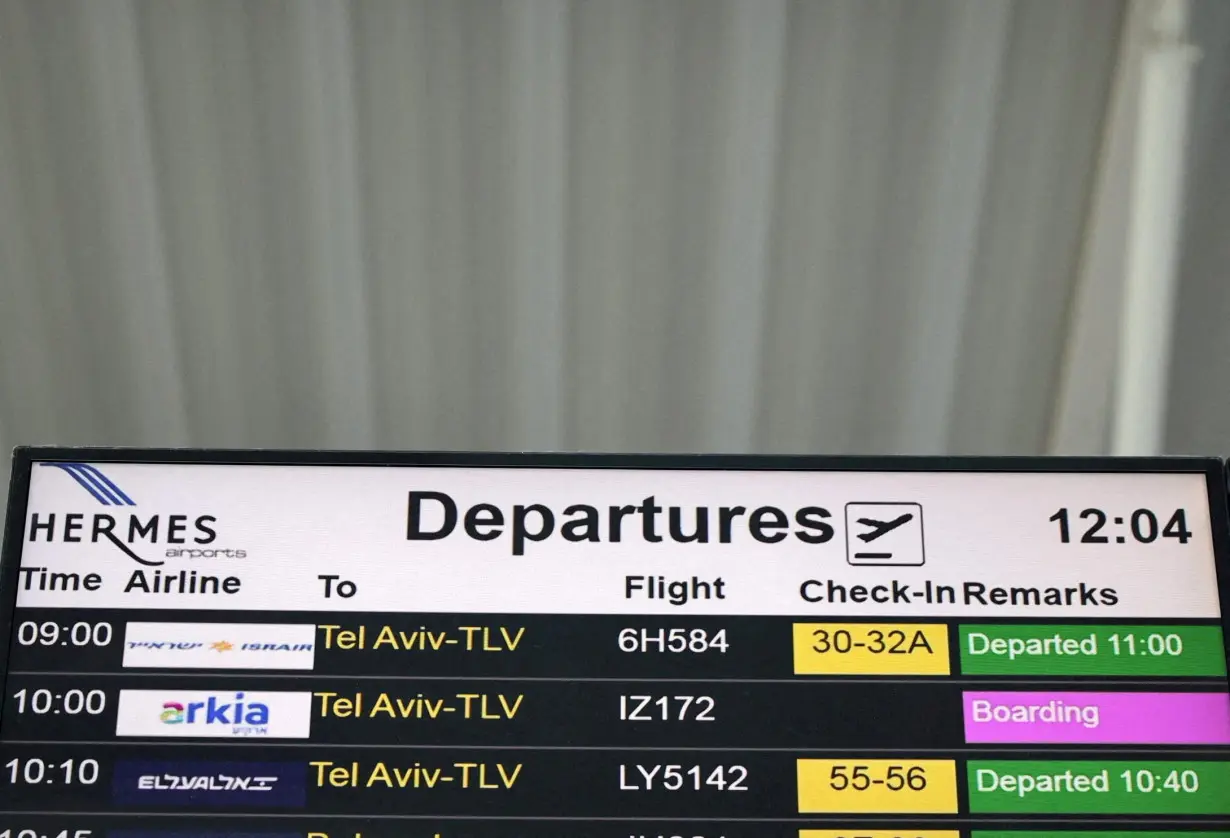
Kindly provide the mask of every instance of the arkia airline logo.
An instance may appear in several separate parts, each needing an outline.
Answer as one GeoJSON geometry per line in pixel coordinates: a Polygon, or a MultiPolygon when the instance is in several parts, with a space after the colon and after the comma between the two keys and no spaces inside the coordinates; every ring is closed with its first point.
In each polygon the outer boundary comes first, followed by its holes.
{"type": "Polygon", "coordinates": [[[130,622],[126,625],[123,664],[124,668],[238,669],[309,670],[313,669],[316,632],[315,624],[265,624],[130,622]]]}
{"type": "Polygon", "coordinates": [[[308,738],[310,734],[311,692],[286,692],[121,690],[117,715],[116,736],[190,738],[308,738]]]}
{"type": "Polygon", "coordinates": [[[136,563],[152,567],[163,566],[168,558],[245,558],[246,550],[211,547],[217,540],[217,517],[210,514],[167,512],[142,513],[133,497],[95,465],[77,462],[44,462],[39,466],[60,471],[78,485],[82,502],[88,505],[92,502],[112,510],[104,512],[71,509],[30,513],[27,528],[28,542],[75,543],[108,543],[136,563]],[[133,511],[118,511],[115,507],[133,511]]]}

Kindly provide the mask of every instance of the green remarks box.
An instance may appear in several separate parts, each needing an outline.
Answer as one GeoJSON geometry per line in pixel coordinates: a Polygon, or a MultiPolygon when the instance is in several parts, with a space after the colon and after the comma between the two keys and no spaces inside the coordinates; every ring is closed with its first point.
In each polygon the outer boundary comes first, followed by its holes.
{"type": "Polygon", "coordinates": [[[1222,629],[1218,626],[1070,625],[960,625],[959,630],[961,673],[970,675],[1167,676],[1173,677],[1226,676],[1226,663],[1222,629]]]}
{"type": "Polygon", "coordinates": [[[1147,832],[1103,831],[1056,831],[1040,826],[1037,831],[988,831],[974,830],[971,834],[971,838],[1230,838],[1230,832],[1221,831],[1147,832]]]}
{"type": "Polygon", "coordinates": [[[990,761],[972,760],[967,764],[967,780],[971,813],[1224,815],[1230,813],[1230,762],[1186,760],[1179,761],[1117,760],[990,761]]]}

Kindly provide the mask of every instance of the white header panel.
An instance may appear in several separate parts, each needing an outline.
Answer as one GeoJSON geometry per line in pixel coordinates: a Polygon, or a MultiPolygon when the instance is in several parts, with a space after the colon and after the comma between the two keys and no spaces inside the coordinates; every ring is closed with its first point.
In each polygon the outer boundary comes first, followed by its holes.
{"type": "Polygon", "coordinates": [[[1216,618],[1219,608],[1205,479],[1203,474],[728,471],[167,464],[34,464],[24,528],[18,606],[330,611],[827,615],[1216,618]],[[1081,542],[1104,515],[1093,536],[1106,542],[1081,542]]]}

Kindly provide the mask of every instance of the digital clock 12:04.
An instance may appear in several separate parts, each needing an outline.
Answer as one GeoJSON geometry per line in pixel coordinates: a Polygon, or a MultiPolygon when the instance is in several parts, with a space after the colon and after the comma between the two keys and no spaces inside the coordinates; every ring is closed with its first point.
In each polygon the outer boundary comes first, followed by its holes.
{"type": "Polygon", "coordinates": [[[1143,507],[1123,514],[1110,514],[1100,508],[1086,508],[1073,515],[1068,507],[1061,507],[1047,520],[1057,524],[1061,543],[1100,544],[1152,543],[1160,542],[1187,544],[1194,535],[1188,527],[1186,510],[1181,508],[1166,512],[1158,512],[1143,507]]]}

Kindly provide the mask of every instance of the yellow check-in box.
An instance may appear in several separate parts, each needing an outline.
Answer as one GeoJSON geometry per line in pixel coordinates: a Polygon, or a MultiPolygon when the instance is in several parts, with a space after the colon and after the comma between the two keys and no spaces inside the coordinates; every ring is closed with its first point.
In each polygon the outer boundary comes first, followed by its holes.
{"type": "Polygon", "coordinates": [[[863,759],[852,757],[844,759],[797,759],[798,805],[800,813],[931,814],[955,814],[958,810],[956,767],[955,760],[897,759],[863,759]]]}
{"type": "Polygon", "coordinates": [[[942,624],[885,623],[795,623],[793,627],[793,654],[795,675],[947,675],[951,673],[948,643],[948,626],[942,624]]]}
{"type": "Polygon", "coordinates": [[[920,830],[902,829],[872,830],[849,828],[851,829],[804,829],[799,831],[798,838],[960,838],[960,832],[956,830],[920,830]]]}

